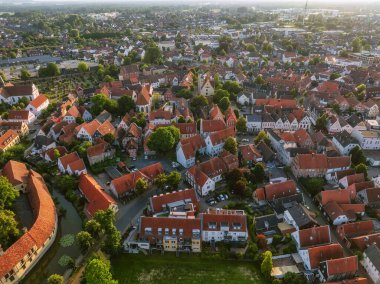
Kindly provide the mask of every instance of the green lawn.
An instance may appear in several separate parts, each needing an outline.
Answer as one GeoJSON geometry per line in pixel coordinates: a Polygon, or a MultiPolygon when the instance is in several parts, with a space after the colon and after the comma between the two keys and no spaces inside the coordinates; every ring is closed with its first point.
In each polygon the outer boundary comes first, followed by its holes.
{"type": "Polygon", "coordinates": [[[129,254],[123,254],[111,260],[114,278],[118,280],[119,284],[130,283],[138,284],[141,283],[148,284],[152,283],[156,284],[179,283],[183,284],[194,283],[198,284],[227,283],[231,284],[235,283],[240,284],[248,283],[261,284],[265,283],[261,275],[251,262],[204,258],[197,256],[191,256],[185,255],[177,258],[174,254],[166,254],[164,255],[155,255],[129,254]]]}

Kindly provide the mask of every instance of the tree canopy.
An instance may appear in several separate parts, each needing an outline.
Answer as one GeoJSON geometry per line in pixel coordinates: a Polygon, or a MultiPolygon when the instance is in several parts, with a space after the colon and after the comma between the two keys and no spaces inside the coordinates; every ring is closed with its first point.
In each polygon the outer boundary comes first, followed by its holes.
{"type": "Polygon", "coordinates": [[[85,271],[85,275],[86,283],[89,284],[116,284],[119,282],[117,281],[112,279],[112,275],[110,271],[110,266],[109,262],[106,261],[98,258],[95,258],[90,261],[86,267],[85,271]]]}
{"type": "Polygon", "coordinates": [[[236,124],[236,128],[238,132],[245,133],[247,130],[247,122],[245,118],[245,117],[242,116],[238,118],[236,124]]]}
{"type": "Polygon", "coordinates": [[[159,47],[155,44],[151,44],[146,48],[145,53],[143,60],[143,62],[147,63],[148,64],[161,64],[162,62],[162,53],[159,47]]]}
{"type": "Polygon", "coordinates": [[[18,227],[17,221],[15,219],[15,213],[9,210],[0,210],[0,244],[4,245],[3,246],[3,249],[6,249],[10,243],[11,243],[18,237],[20,233],[18,227]]]}
{"type": "Polygon", "coordinates": [[[64,279],[63,276],[62,276],[58,274],[53,274],[49,276],[48,280],[48,284],[62,284],[64,283],[64,279]]]}
{"type": "Polygon", "coordinates": [[[0,176],[0,209],[8,209],[12,207],[16,198],[19,196],[19,193],[13,186],[6,177],[2,176],[0,176]]]}
{"type": "Polygon", "coordinates": [[[81,73],[85,73],[89,71],[90,68],[89,67],[87,63],[82,61],[80,62],[79,62],[77,67],[78,69],[81,73]]]}
{"type": "Polygon", "coordinates": [[[123,116],[124,115],[130,111],[134,109],[135,109],[135,103],[131,97],[129,96],[123,96],[117,101],[118,105],[118,111],[119,115],[123,116]]]}
{"type": "Polygon", "coordinates": [[[268,278],[269,278],[272,270],[273,264],[272,259],[272,255],[271,251],[265,251],[263,254],[263,260],[261,264],[261,271],[264,276],[268,278]]]}
{"type": "Polygon", "coordinates": [[[179,140],[180,136],[180,132],[179,129],[173,126],[169,126],[167,127],[160,127],[155,130],[150,136],[148,141],[148,145],[149,149],[159,152],[164,153],[169,151],[173,149],[176,144],[179,140]]]}
{"type": "Polygon", "coordinates": [[[267,145],[271,145],[269,144],[271,143],[269,137],[266,133],[265,131],[261,130],[254,139],[255,146],[256,145],[257,145],[262,141],[266,143],[267,145]]]}

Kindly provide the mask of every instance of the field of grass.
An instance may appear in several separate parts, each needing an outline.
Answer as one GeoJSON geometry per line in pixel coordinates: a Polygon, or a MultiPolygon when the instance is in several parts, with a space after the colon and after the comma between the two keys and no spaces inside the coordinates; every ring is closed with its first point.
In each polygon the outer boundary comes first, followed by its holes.
{"type": "Polygon", "coordinates": [[[167,254],[161,255],[123,254],[111,260],[114,279],[118,279],[119,283],[151,284],[165,284],[169,283],[174,284],[176,283],[187,284],[199,283],[204,284],[220,283],[243,284],[245,283],[262,284],[266,282],[251,262],[247,262],[234,260],[230,260],[203,258],[199,256],[191,256],[185,255],[177,258],[174,254],[167,254]]]}

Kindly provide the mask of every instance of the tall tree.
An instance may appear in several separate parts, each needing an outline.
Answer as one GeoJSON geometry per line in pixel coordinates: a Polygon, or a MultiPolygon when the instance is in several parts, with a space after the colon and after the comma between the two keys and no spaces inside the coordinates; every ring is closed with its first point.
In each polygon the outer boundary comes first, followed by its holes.
{"type": "Polygon", "coordinates": [[[351,161],[353,165],[357,165],[361,163],[366,163],[366,158],[362,150],[359,146],[355,146],[349,153],[349,154],[351,157],[351,161]]]}
{"type": "Polygon", "coordinates": [[[123,96],[119,99],[118,100],[118,111],[119,115],[123,116],[124,115],[130,111],[135,109],[135,103],[131,97],[129,96],[123,96]]]}
{"type": "Polygon", "coordinates": [[[227,97],[223,97],[220,101],[218,105],[219,105],[220,109],[224,112],[225,111],[229,108],[230,104],[230,99],[227,97]]]}
{"type": "Polygon", "coordinates": [[[12,207],[16,198],[19,196],[19,193],[13,186],[6,177],[2,176],[0,176],[0,209],[8,209],[12,207]]]}
{"type": "Polygon", "coordinates": [[[262,141],[263,141],[268,145],[272,144],[271,143],[269,137],[266,133],[265,131],[261,130],[254,139],[255,146],[256,145],[257,145],[262,141]]]}
{"type": "Polygon", "coordinates": [[[265,168],[262,163],[257,163],[251,171],[254,178],[254,182],[259,183],[263,182],[265,177],[265,168]]]}
{"type": "Polygon", "coordinates": [[[20,234],[19,230],[17,226],[17,222],[15,219],[15,215],[12,211],[8,210],[0,210],[0,242],[3,246],[7,246],[11,240],[13,240],[20,234]]]}
{"type": "Polygon", "coordinates": [[[85,230],[91,234],[91,235],[94,239],[98,239],[101,233],[102,229],[101,224],[97,221],[94,219],[90,219],[92,220],[87,221],[85,225],[85,230]]]}
{"type": "Polygon", "coordinates": [[[361,163],[357,165],[356,164],[355,169],[356,173],[363,173],[366,180],[367,178],[368,180],[368,166],[366,164],[362,163],[361,163]]]}
{"type": "Polygon", "coordinates": [[[237,131],[241,133],[245,133],[247,130],[247,122],[245,118],[246,117],[240,116],[242,117],[239,117],[236,123],[236,127],[237,131]]]}
{"type": "Polygon", "coordinates": [[[86,231],[81,231],[77,234],[76,238],[82,253],[84,253],[88,251],[88,249],[94,245],[94,240],[90,233],[86,231]]]}
{"type": "Polygon", "coordinates": [[[148,183],[144,180],[145,179],[139,178],[136,183],[136,190],[138,193],[142,193],[146,191],[147,191],[148,187],[148,183]]]}
{"type": "Polygon", "coordinates": [[[48,284],[62,284],[64,283],[64,279],[63,276],[62,276],[58,274],[53,274],[49,276],[48,280],[48,284]]]}
{"type": "Polygon", "coordinates": [[[23,68],[22,68],[20,72],[20,77],[22,81],[23,79],[23,81],[27,80],[31,78],[31,74],[30,73],[27,69],[23,68]]]}
{"type": "Polygon", "coordinates": [[[90,68],[89,67],[87,63],[82,61],[80,62],[79,62],[77,67],[78,69],[81,73],[85,73],[89,71],[90,68]]]}
{"type": "Polygon", "coordinates": [[[151,44],[153,45],[150,45],[146,48],[145,53],[143,60],[145,63],[150,64],[161,64],[162,62],[162,53],[158,46],[155,44],[151,44]]]}
{"type": "Polygon", "coordinates": [[[95,258],[90,261],[87,266],[85,270],[85,275],[86,283],[89,284],[116,284],[119,282],[117,281],[112,279],[112,275],[110,271],[110,264],[104,260],[95,258]]]}
{"type": "Polygon", "coordinates": [[[231,153],[232,154],[236,154],[237,152],[237,144],[236,139],[235,139],[232,137],[228,137],[225,141],[224,145],[224,149],[231,153]]]}
{"type": "Polygon", "coordinates": [[[271,251],[267,251],[263,253],[263,260],[261,264],[261,271],[264,276],[268,278],[270,278],[270,276],[272,269],[273,266],[272,255],[271,251]]]}

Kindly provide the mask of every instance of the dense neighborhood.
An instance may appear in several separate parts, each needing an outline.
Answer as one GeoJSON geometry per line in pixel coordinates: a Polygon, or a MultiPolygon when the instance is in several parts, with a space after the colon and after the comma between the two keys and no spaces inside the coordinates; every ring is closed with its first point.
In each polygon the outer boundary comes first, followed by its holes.
{"type": "Polygon", "coordinates": [[[320,6],[313,4],[284,8],[265,6],[251,7],[232,5],[157,6],[127,7],[121,4],[83,6],[79,3],[54,8],[33,2],[21,6],[8,3],[0,11],[0,283],[209,283],[290,283],[371,284],[380,282],[380,7],[375,3],[361,8],[320,6]]]}

